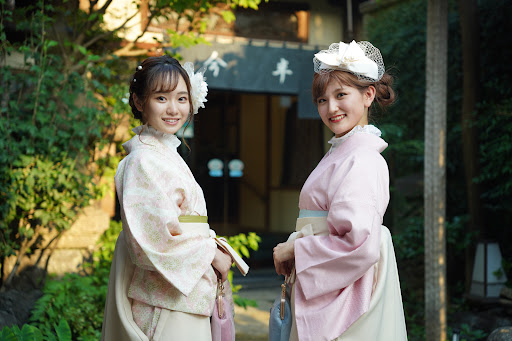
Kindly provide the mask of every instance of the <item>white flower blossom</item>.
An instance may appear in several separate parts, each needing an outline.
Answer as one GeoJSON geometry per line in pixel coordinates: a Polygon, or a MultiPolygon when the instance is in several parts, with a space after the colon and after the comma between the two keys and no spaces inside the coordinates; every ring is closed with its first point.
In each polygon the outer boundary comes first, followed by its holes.
{"type": "Polygon", "coordinates": [[[207,84],[203,76],[203,73],[201,72],[194,73],[194,65],[190,62],[185,62],[183,67],[189,76],[191,85],[191,102],[194,109],[193,114],[197,114],[199,108],[204,108],[204,102],[207,102],[206,96],[208,91],[207,84]]]}

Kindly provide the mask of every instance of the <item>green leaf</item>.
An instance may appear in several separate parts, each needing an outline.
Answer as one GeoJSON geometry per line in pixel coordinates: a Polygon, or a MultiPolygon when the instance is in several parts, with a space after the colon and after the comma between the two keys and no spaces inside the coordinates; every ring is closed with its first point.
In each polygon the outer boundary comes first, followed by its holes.
{"type": "Polygon", "coordinates": [[[79,45],[78,48],[80,52],[84,55],[87,55],[87,49],[84,47],[79,45]]]}
{"type": "Polygon", "coordinates": [[[58,324],[55,328],[58,338],[59,341],[70,341],[71,339],[71,330],[66,320],[62,319],[61,319],[58,324]]]}
{"type": "Polygon", "coordinates": [[[240,246],[240,251],[242,254],[244,256],[248,258],[250,257],[248,249],[243,245],[240,246]]]}
{"type": "Polygon", "coordinates": [[[0,340],[3,341],[14,341],[18,340],[16,336],[12,330],[9,327],[5,326],[4,327],[0,335],[0,340]]]}
{"type": "Polygon", "coordinates": [[[58,42],[53,40],[47,40],[46,43],[48,48],[50,48],[58,45],[58,42]]]}
{"type": "Polygon", "coordinates": [[[31,326],[27,324],[26,324],[22,326],[21,333],[18,340],[22,341],[32,341],[37,340],[34,331],[34,327],[31,326]]]}
{"type": "Polygon", "coordinates": [[[224,21],[229,24],[234,21],[235,21],[236,18],[233,12],[231,11],[222,11],[221,14],[224,21]]]}

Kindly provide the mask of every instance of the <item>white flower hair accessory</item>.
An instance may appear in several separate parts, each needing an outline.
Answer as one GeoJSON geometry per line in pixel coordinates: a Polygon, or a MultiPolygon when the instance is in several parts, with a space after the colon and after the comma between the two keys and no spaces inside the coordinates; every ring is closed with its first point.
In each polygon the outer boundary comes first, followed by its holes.
{"type": "Polygon", "coordinates": [[[326,73],[335,70],[347,71],[357,76],[359,80],[363,80],[372,82],[380,80],[385,72],[383,60],[380,51],[369,42],[365,41],[358,42],[352,41],[349,45],[343,42],[331,44],[328,50],[323,50],[315,54],[313,60],[315,73],[326,73]]]}
{"type": "Polygon", "coordinates": [[[207,101],[206,97],[208,90],[207,84],[203,76],[203,72],[199,71],[194,74],[194,68],[193,63],[189,62],[185,62],[183,66],[189,77],[191,85],[191,101],[193,108],[193,115],[197,114],[199,108],[204,108],[204,102],[207,101]]]}

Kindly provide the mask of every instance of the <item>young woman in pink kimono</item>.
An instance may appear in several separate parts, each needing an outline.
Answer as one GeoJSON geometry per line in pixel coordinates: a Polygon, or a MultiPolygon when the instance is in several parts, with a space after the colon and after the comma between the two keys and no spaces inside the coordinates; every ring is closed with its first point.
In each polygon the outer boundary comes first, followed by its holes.
{"type": "Polygon", "coordinates": [[[330,149],[307,179],[300,193],[299,204],[300,211],[295,232],[291,234],[287,242],[278,244],[274,249],[274,260],[277,273],[286,275],[291,285],[292,325],[290,340],[395,341],[407,340],[405,321],[396,262],[390,232],[382,223],[389,199],[389,179],[387,163],[380,153],[388,146],[377,127],[368,124],[370,109],[375,103],[384,107],[393,103],[392,77],[385,72],[380,51],[368,42],[336,43],[316,54],[313,61],[315,73],[312,87],[313,99],[323,122],[333,133],[330,149]]]}
{"type": "MultiPolygon", "coordinates": [[[[232,299],[227,275],[234,258],[239,260],[238,256],[222,250],[216,245],[227,243],[218,239],[207,223],[207,210],[202,190],[195,180],[189,168],[177,151],[180,141],[175,135],[182,126],[194,116],[206,100],[207,86],[201,73],[194,73],[192,63],[187,63],[182,67],[177,60],[168,56],[147,58],[137,69],[130,84],[130,105],[135,118],[141,120],[143,124],[133,130],[136,135],[122,146],[128,154],[119,164],[115,178],[116,189],[120,204],[123,229],[118,239],[111,270],[102,334],[102,340],[188,340],[211,341],[210,319],[215,302],[218,277],[225,283],[228,299],[232,299]]],[[[241,261],[243,272],[247,271],[246,265],[241,261]]]]}

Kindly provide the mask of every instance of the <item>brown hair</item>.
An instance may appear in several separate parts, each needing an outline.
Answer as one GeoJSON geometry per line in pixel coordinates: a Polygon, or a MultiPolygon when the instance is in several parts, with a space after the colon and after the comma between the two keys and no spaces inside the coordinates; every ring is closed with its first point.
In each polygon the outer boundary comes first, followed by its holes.
{"type": "Polygon", "coordinates": [[[140,102],[144,105],[151,94],[158,92],[168,92],[176,90],[179,80],[179,76],[182,76],[186,84],[190,106],[190,113],[186,123],[187,127],[193,119],[193,113],[194,109],[191,99],[191,85],[189,75],[180,64],[178,60],[167,55],[151,57],[144,60],[141,65],[137,67],[136,71],[132,77],[130,84],[130,92],[129,103],[131,107],[134,118],[140,120],[144,125],[144,119],[141,111],[139,111],[135,105],[133,96],[136,95],[140,102]]]}
{"type": "Polygon", "coordinates": [[[394,79],[390,74],[384,73],[380,81],[372,82],[359,80],[356,75],[345,71],[337,70],[325,73],[315,73],[314,76],[312,86],[312,93],[313,101],[316,105],[319,98],[323,96],[330,81],[334,80],[344,85],[354,87],[362,92],[370,86],[374,86],[376,90],[375,99],[372,104],[372,108],[375,102],[382,108],[384,108],[394,103],[395,99],[395,93],[392,87],[394,79]]]}

